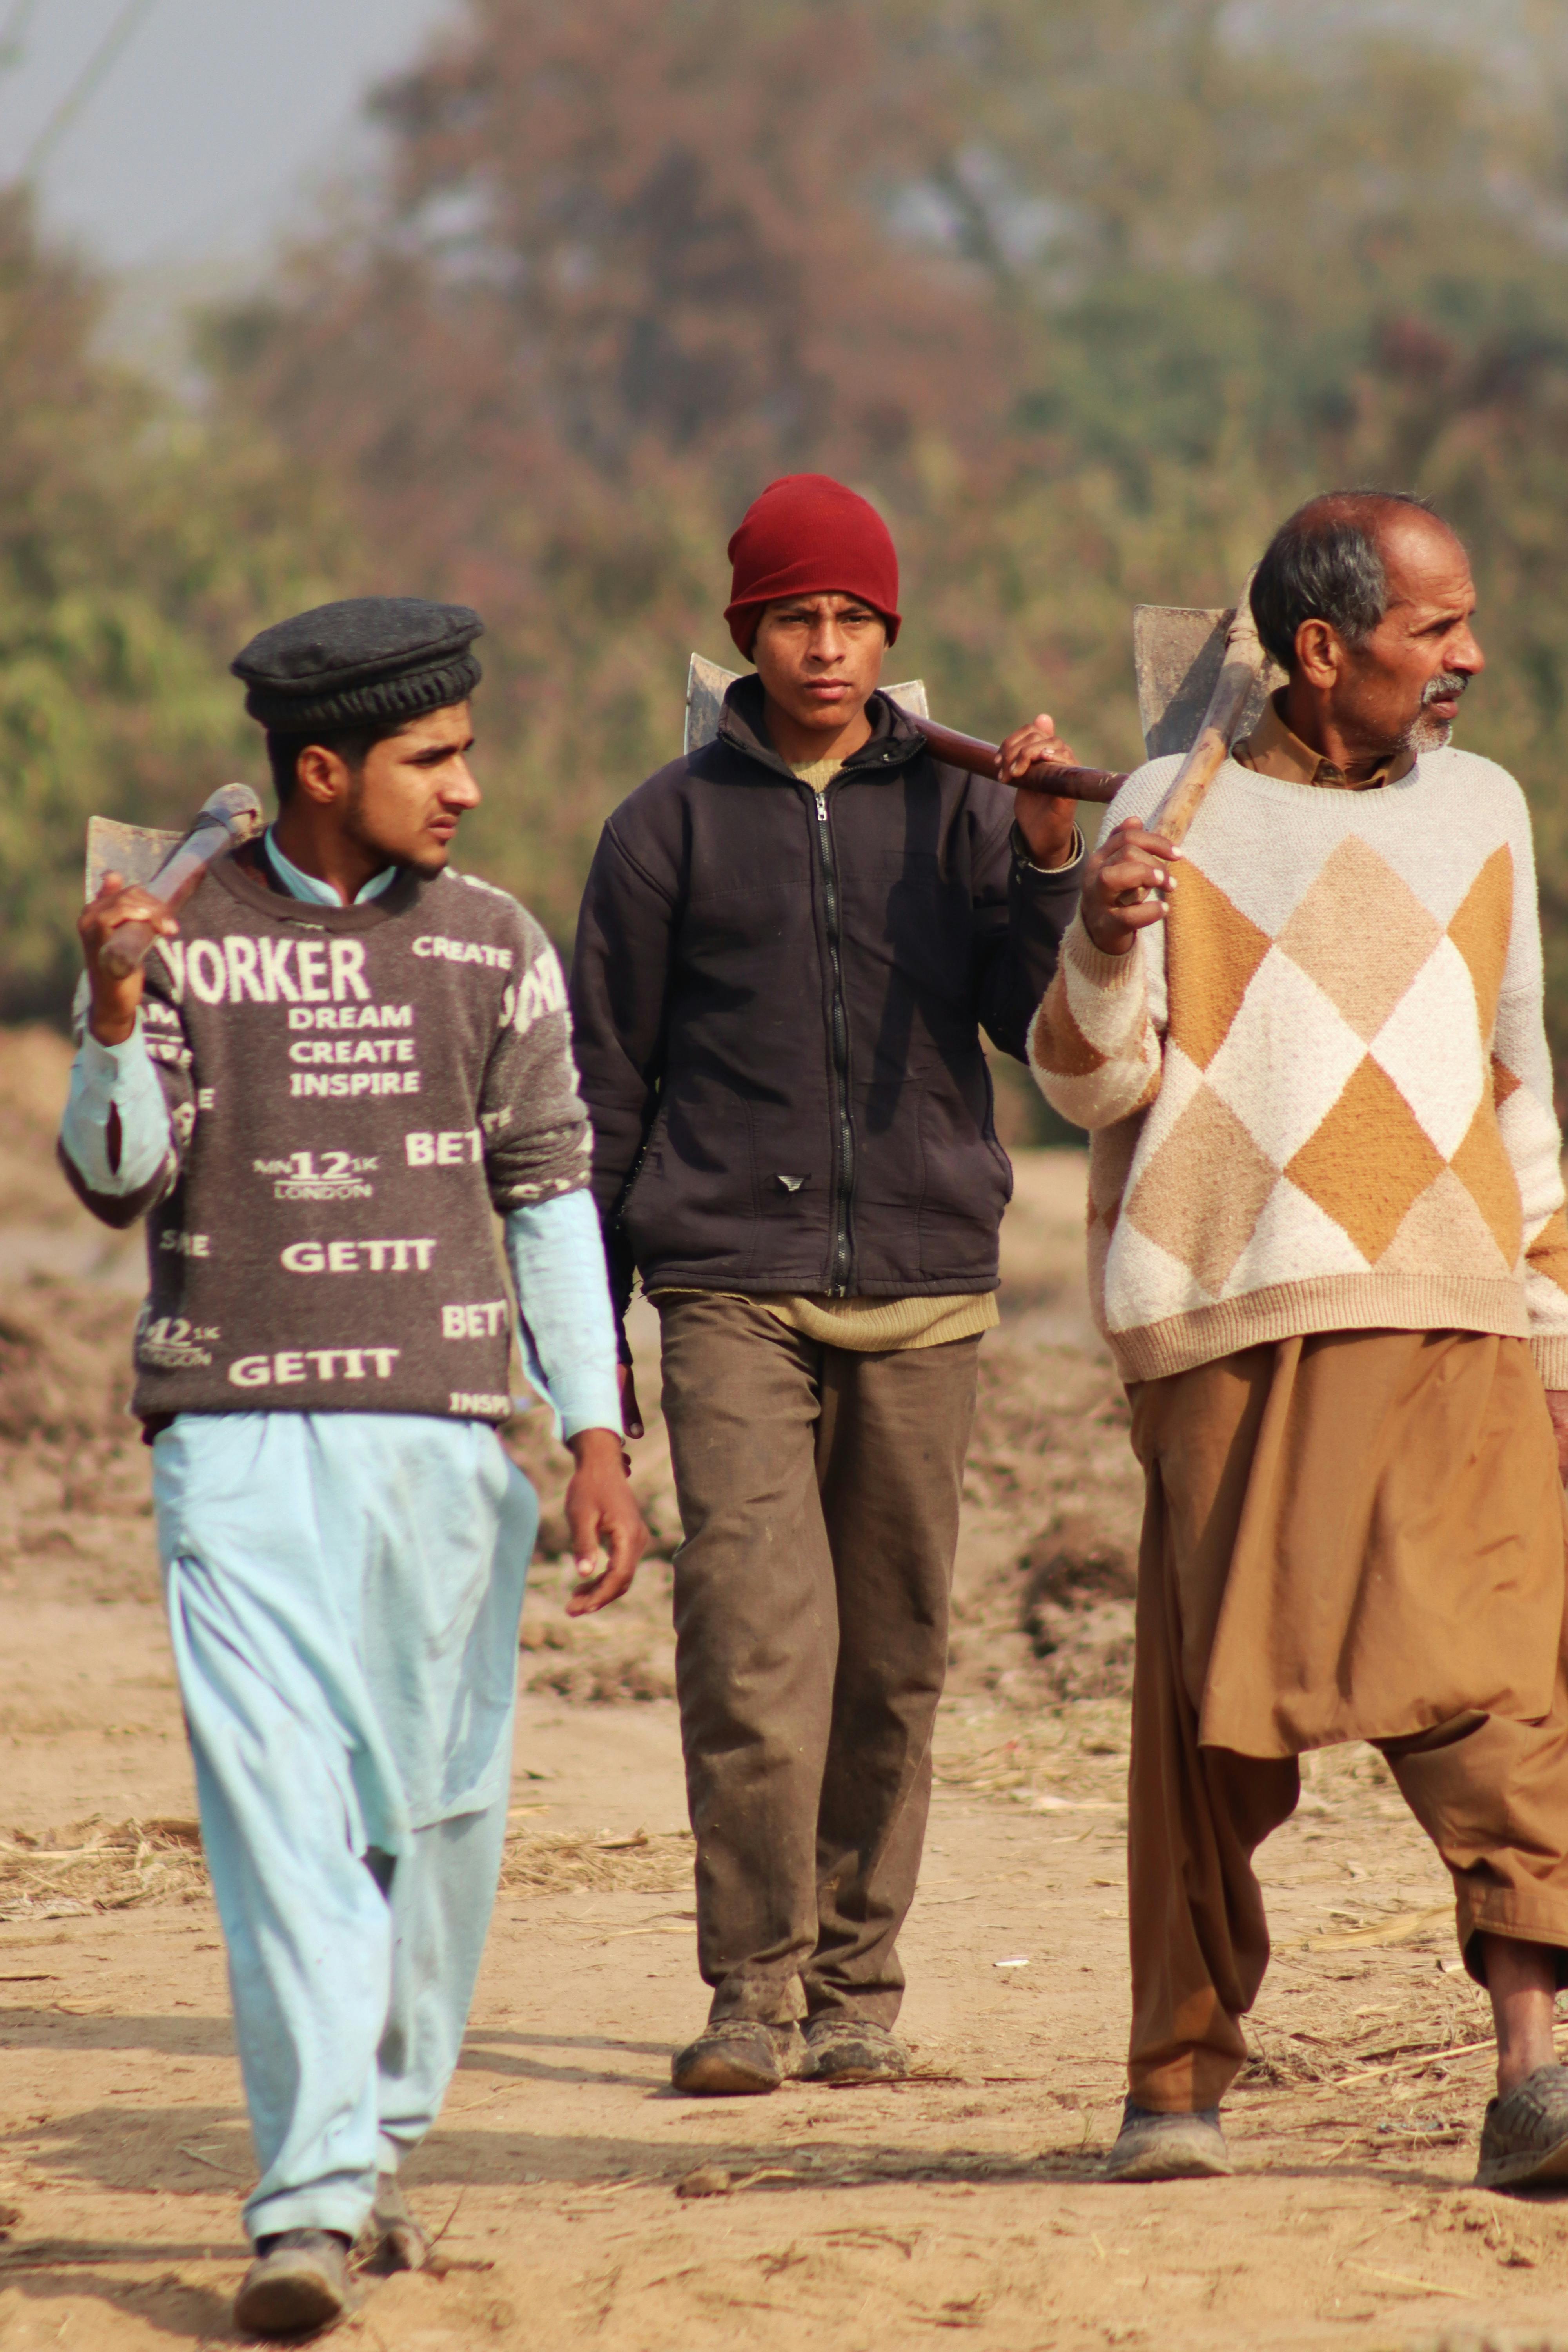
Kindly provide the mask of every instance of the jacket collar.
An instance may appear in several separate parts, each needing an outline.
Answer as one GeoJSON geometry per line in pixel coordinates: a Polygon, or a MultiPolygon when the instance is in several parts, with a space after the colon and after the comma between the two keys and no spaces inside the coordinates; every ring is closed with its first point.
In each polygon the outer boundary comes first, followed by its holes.
{"type": "MultiPolygon", "coordinates": [[[[873,781],[901,769],[926,751],[925,738],[899,707],[878,690],[866,705],[873,730],[868,742],[845,761],[841,774],[854,774],[873,781]]],[[[770,743],[763,718],[763,692],[759,676],[752,672],[735,679],[726,692],[717,739],[731,750],[795,782],[795,772],[770,743]]]]}

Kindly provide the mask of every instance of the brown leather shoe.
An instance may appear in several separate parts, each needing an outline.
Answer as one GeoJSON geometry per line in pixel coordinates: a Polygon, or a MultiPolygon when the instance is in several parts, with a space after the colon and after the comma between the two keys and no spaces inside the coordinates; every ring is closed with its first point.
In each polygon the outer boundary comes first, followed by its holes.
{"type": "Polygon", "coordinates": [[[1229,2176],[1233,2170],[1216,2107],[1192,2113],[1160,2113],[1142,2108],[1129,2098],[1117,2140],[1105,2162],[1103,2179],[1132,2182],[1229,2176]]]}
{"type": "Polygon", "coordinates": [[[1568,2066],[1552,2064],[1538,2068],[1504,2097],[1492,2099],[1486,2106],[1476,2184],[1495,2189],[1510,2189],[1568,2179],[1568,2066]]]}
{"type": "Polygon", "coordinates": [[[886,2026],[843,2012],[832,2012],[810,2021],[805,2028],[806,2059],[802,2070],[803,2080],[842,2087],[904,2078],[910,2074],[910,2052],[886,2026]]]}
{"type": "Polygon", "coordinates": [[[710,2022],[693,2042],[677,2053],[672,2062],[672,2084],[677,2090],[693,2095],[739,2095],[769,2094],[802,2073],[806,2047],[798,2026],[732,2018],[710,2022]]]}
{"type": "Polygon", "coordinates": [[[396,2174],[378,2173],[374,2204],[355,2247],[355,2258],[370,2272],[382,2275],[424,2269],[429,2260],[433,2242],[408,2209],[396,2174]]]}
{"type": "Polygon", "coordinates": [[[337,2232],[299,2228],[258,2240],[257,2254],[239,2288],[234,2306],[235,2325],[245,2335],[285,2340],[317,2334],[345,2315],[352,2303],[347,2267],[349,2242],[337,2232]]]}

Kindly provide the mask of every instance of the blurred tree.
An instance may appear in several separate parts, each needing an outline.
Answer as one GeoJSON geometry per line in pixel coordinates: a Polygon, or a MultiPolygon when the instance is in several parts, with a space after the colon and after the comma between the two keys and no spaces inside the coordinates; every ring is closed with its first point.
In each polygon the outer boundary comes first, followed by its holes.
{"type": "Polygon", "coordinates": [[[328,543],[319,499],[297,484],[295,467],[251,435],[232,441],[201,433],[143,388],[90,357],[97,293],[79,268],[39,252],[25,199],[0,195],[0,1012],[12,1018],[64,1008],[79,966],[73,926],[80,904],[84,824],[94,810],[153,823],[174,823],[231,773],[258,771],[259,745],[223,665],[258,615],[310,593],[327,575],[310,572],[310,548],[328,543]]]}
{"type": "Polygon", "coordinates": [[[353,498],[382,583],[464,595],[486,614],[483,770],[500,788],[467,835],[468,854],[521,890],[564,937],[600,820],[633,781],[679,750],[685,661],[694,642],[721,652],[724,541],[751,495],[781,470],[823,466],[919,506],[929,443],[976,462],[1004,428],[1009,334],[981,268],[883,234],[867,192],[907,175],[941,77],[893,37],[885,6],[778,0],[740,13],[713,0],[613,0],[588,11],[545,0],[475,0],[449,40],[374,101],[392,145],[384,203],[299,253],[269,297],[215,323],[207,347],[230,415],[255,416],[353,498]]]}
{"type": "MultiPolygon", "coordinates": [[[[1568,799],[1558,781],[1568,641],[1568,28],[1542,0],[762,0],[742,11],[712,0],[465,0],[444,39],[374,100],[387,165],[375,187],[328,212],[261,300],[210,322],[211,417],[180,433],[100,371],[68,420],[52,391],[39,406],[64,547],[105,549],[77,586],[140,602],[134,686],[100,651],[68,723],[115,729],[100,767],[118,793],[150,793],[227,705],[212,655],[230,650],[241,611],[274,609],[315,582],[465,595],[486,614],[481,810],[468,855],[528,896],[563,938],[603,814],[679,743],[686,653],[723,653],[724,541],[748,499],[776,472],[819,466],[854,480],[889,513],[905,565],[905,664],[958,723],[998,731],[1044,703],[1087,756],[1127,764],[1139,753],[1127,627],[1133,602],[1226,602],[1275,521],[1304,494],[1336,481],[1383,481],[1432,492],[1474,548],[1491,668],[1466,713],[1463,738],[1521,775],[1539,817],[1560,1055],[1568,1069],[1568,799]]],[[[5,513],[46,496],[29,459],[2,457],[5,513]]],[[[72,291],[52,329],[81,358],[72,291]]],[[[75,754],[23,795],[41,808],[75,754]]]]}
{"type": "Polygon", "coordinates": [[[999,730],[1045,699],[1094,757],[1137,756],[1126,620],[1132,601],[1226,600],[1279,514],[1327,480],[1380,478],[1440,489],[1476,537],[1501,660],[1466,733],[1502,747],[1555,808],[1542,733],[1560,671],[1556,551],[1568,486],[1557,423],[1568,334],[1563,37],[1553,16],[1507,4],[1429,15],[1417,38],[1373,2],[1346,13],[1210,0],[773,0],[741,13],[712,0],[469,0],[445,41],[374,101],[391,151],[379,198],[297,255],[268,299],[216,325],[209,349],[230,413],[257,417],[350,497],[381,581],[468,593],[491,619],[485,727],[495,793],[474,845],[564,931],[594,830],[614,799],[678,745],[680,671],[690,643],[722,651],[723,541],[746,499],[773,473],[806,464],[840,472],[882,500],[906,562],[909,657],[955,719],[999,730]]]}

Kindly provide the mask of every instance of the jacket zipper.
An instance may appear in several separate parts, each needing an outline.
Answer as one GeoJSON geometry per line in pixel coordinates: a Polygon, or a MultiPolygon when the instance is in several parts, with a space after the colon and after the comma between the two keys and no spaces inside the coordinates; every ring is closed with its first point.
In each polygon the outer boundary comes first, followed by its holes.
{"type": "Polygon", "coordinates": [[[851,1213],[855,1170],[855,1141],[849,1110],[849,1034],[843,986],[839,893],[826,793],[811,793],[816,804],[816,832],[821,863],[831,979],[831,1057],[834,1078],[834,1108],[837,1143],[837,1177],[830,1196],[831,1244],[828,1296],[849,1296],[852,1253],[851,1213]]]}

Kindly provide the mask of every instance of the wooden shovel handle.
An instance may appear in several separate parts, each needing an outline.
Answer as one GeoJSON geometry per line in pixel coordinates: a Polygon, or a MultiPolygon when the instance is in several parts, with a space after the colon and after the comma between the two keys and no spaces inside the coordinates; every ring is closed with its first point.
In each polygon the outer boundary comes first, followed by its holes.
{"type": "Polygon", "coordinates": [[[1251,576],[1249,572],[1226,635],[1224,658],[1200,730],[1157,808],[1146,821],[1146,829],[1177,845],[1184,839],[1212,782],[1225,761],[1248,699],[1268,659],[1260,642],[1250,607],[1251,576]]]}
{"type": "MultiPolygon", "coordinates": [[[[1039,761],[1023,774],[1009,781],[1019,789],[1081,802],[1110,803],[1127,779],[1124,773],[1039,761]]],[[[1000,764],[1000,747],[912,715],[912,722],[925,737],[933,759],[968,772],[997,779],[1000,764]]]]}

